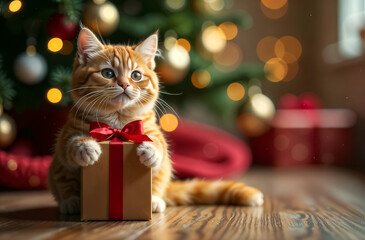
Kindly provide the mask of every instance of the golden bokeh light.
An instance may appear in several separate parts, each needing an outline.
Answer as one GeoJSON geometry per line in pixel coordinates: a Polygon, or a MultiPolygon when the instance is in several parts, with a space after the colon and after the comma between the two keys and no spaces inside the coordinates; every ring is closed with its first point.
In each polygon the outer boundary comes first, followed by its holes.
{"type": "Polygon", "coordinates": [[[275,53],[278,58],[284,58],[285,53],[289,53],[292,54],[295,59],[295,61],[298,60],[301,55],[302,51],[302,47],[300,42],[299,41],[299,40],[292,36],[284,36],[279,39],[275,45],[275,53]]]}
{"type": "Polygon", "coordinates": [[[241,49],[236,43],[232,42],[228,42],[225,48],[221,51],[213,55],[213,60],[214,58],[215,62],[223,66],[228,67],[234,67],[239,66],[242,60],[242,51],[241,49]]]}
{"type": "Polygon", "coordinates": [[[268,128],[268,124],[263,120],[250,113],[241,113],[237,118],[237,126],[241,133],[248,137],[256,137],[262,135],[268,128]]]}
{"type": "Polygon", "coordinates": [[[188,40],[181,38],[177,40],[176,43],[177,44],[183,47],[188,52],[190,52],[191,48],[191,46],[188,40]]]}
{"type": "Polygon", "coordinates": [[[287,0],[261,0],[261,3],[266,7],[270,9],[278,9],[282,8],[286,3],[287,5],[287,0]]]}
{"type": "Polygon", "coordinates": [[[260,93],[256,94],[251,97],[251,102],[252,110],[255,114],[257,116],[263,119],[269,120],[270,119],[274,116],[275,112],[275,107],[272,101],[266,96],[260,93]]]}
{"type": "Polygon", "coordinates": [[[57,103],[61,101],[62,99],[62,92],[57,88],[51,88],[47,93],[47,98],[49,102],[53,103],[57,103]]]}
{"type": "MultiPolygon", "coordinates": [[[[280,42],[278,38],[272,36],[268,36],[263,38],[259,41],[259,42],[256,49],[257,55],[262,62],[266,62],[272,58],[278,57],[277,56],[275,52],[275,48],[276,46],[280,47],[282,43],[280,42]]],[[[283,45],[282,48],[284,48],[283,45]]]]}
{"type": "Polygon", "coordinates": [[[71,41],[65,40],[63,42],[63,46],[61,50],[60,51],[61,54],[64,55],[70,55],[68,54],[72,53],[73,49],[73,45],[71,41]]]}
{"type": "Polygon", "coordinates": [[[63,46],[63,41],[59,38],[55,37],[57,38],[53,38],[49,40],[48,45],[48,49],[53,52],[57,52],[61,50],[63,46]]]}
{"type": "Polygon", "coordinates": [[[166,5],[172,10],[178,10],[180,9],[185,5],[186,1],[187,0],[166,0],[166,5]]]}
{"type": "Polygon", "coordinates": [[[218,27],[216,26],[209,26],[203,30],[202,37],[202,42],[205,49],[213,53],[219,52],[220,51],[224,49],[226,45],[226,41],[224,32],[218,27]]]}
{"type": "Polygon", "coordinates": [[[238,101],[242,99],[244,97],[245,93],[245,88],[239,83],[235,82],[230,84],[227,89],[227,94],[230,99],[234,101],[238,101]]]}
{"type": "Polygon", "coordinates": [[[278,82],[283,80],[286,76],[288,71],[288,67],[287,63],[280,58],[273,58],[269,60],[265,63],[264,71],[265,69],[266,77],[267,79],[272,82],[278,82]]]}
{"type": "Polygon", "coordinates": [[[160,125],[163,130],[167,132],[171,132],[175,130],[177,128],[178,124],[178,120],[176,116],[172,114],[168,113],[169,114],[164,114],[160,119],[160,125]]]}
{"type": "Polygon", "coordinates": [[[295,58],[292,54],[288,53],[285,53],[283,60],[287,63],[288,69],[288,71],[285,77],[282,81],[283,81],[287,82],[292,80],[297,76],[299,69],[299,65],[295,58]]]}
{"type": "Polygon", "coordinates": [[[36,52],[36,50],[35,46],[31,45],[27,47],[26,50],[27,55],[32,56],[34,56],[36,52]]]}
{"type": "Polygon", "coordinates": [[[17,170],[18,166],[18,164],[14,161],[16,160],[11,159],[7,162],[7,166],[9,170],[13,171],[17,170]]]}
{"type": "Polygon", "coordinates": [[[272,9],[268,8],[264,5],[261,2],[261,10],[263,14],[267,17],[271,19],[278,19],[284,16],[286,13],[288,9],[288,3],[287,3],[282,7],[278,9],[272,9]]]}
{"type": "Polygon", "coordinates": [[[219,25],[219,28],[223,31],[225,39],[227,40],[231,40],[235,38],[237,36],[238,30],[237,26],[234,23],[230,22],[224,22],[219,25]]]}
{"type": "Polygon", "coordinates": [[[107,24],[111,24],[112,25],[115,23],[116,19],[119,19],[119,14],[115,6],[109,2],[110,3],[103,4],[100,8],[99,12],[100,16],[100,19],[107,24]]]}
{"type": "Polygon", "coordinates": [[[176,44],[177,40],[176,38],[172,36],[169,36],[165,38],[164,43],[164,47],[168,50],[172,49],[176,44]]]}
{"type": "Polygon", "coordinates": [[[206,70],[196,70],[198,71],[194,71],[191,77],[192,84],[197,88],[204,88],[209,85],[210,81],[211,81],[211,77],[210,73],[206,70]]]}
{"type": "Polygon", "coordinates": [[[15,1],[10,2],[9,7],[9,11],[12,12],[16,12],[20,10],[22,6],[22,2],[18,0],[13,0],[15,1]]]}
{"type": "Polygon", "coordinates": [[[189,66],[190,62],[190,58],[189,54],[184,47],[183,47],[179,45],[176,45],[168,51],[167,56],[168,61],[171,65],[177,69],[185,69],[189,66]]]}

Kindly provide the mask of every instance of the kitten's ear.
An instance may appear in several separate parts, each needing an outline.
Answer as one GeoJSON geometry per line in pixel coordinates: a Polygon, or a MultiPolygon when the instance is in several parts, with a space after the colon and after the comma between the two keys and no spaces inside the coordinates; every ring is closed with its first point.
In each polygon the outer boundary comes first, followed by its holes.
{"type": "Polygon", "coordinates": [[[143,56],[146,63],[149,68],[154,69],[155,67],[155,63],[154,58],[155,58],[158,47],[158,29],[156,32],[151,35],[143,41],[136,46],[135,51],[139,53],[143,56]]]}
{"type": "Polygon", "coordinates": [[[84,64],[89,60],[90,60],[93,55],[94,54],[104,48],[102,44],[92,32],[87,28],[82,28],[79,34],[78,39],[77,46],[78,44],[78,50],[79,62],[80,64],[84,64]]]}

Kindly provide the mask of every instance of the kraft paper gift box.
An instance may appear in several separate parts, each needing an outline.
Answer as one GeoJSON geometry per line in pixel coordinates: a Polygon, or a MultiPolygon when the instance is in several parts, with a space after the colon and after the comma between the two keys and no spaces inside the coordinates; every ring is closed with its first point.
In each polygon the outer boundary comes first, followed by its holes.
{"type": "MultiPolygon", "coordinates": [[[[81,168],[81,220],[151,220],[152,216],[152,180],[151,169],[142,164],[137,156],[136,149],[140,143],[130,142],[126,142],[123,136],[131,136],[120,132],[125,130],[114,129],[110,128],[111,136],[107,137],[112,141],[103,141],[99,142],[102,152],[97,162],[93,165],[81,168]]],[[[103,126],[110,127],[104,123],[103,126]]],[[[145,138],[149,139],[145,134],[145,138]]],[[[127,128],[126,133],[129,133],[127,128]]],[[[138,136],[134,135],[132,138],[138,136]]]]}

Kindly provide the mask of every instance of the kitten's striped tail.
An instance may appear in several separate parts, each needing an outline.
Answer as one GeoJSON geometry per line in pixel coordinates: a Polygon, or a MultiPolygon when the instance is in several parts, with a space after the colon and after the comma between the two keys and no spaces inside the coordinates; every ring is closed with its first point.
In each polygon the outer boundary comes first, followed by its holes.
{"type": "Polygon", "coordinates": [[[263,194],[256,188],[248,186],[241,182],[227,181],[214,181],[194,180],[189,181],[174,181],[170,182],[166,192],[165,199],[167,205],[178,205],[201,204],[229,204],[240,205],[259,206],[263,204],[263,194]]]}

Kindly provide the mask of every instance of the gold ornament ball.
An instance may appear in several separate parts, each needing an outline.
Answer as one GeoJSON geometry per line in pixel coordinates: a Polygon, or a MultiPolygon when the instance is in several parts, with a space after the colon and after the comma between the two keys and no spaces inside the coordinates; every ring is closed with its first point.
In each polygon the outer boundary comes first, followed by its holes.
{"type": "Polygon", "coordinates": [[[15,139],[17,131],[16,130],[16,126],[14,120],[8,115],[4,113],[1,115],[0,116],[0,148],[2,149],[7,147],[11,145],[15,139]]]}
{"type": "Polygon", "coordinates": [[[93,1],[88,4],[85,8],[82,16],[83,24],[97,34],[99,33],[103,36],[107,36],[113,33],[116,29],[119,23],[119,13],[117,9],[114,4],[108,1],[105,2],[101,1],[93,1]],[[101,2],[100,3],[94,3],[96,2],[101,2]]]}
{"type": "Polygon", "coordinates": [[[260,93],[258,93],[248,98],[239,108],[237,119],[237,126],[240,131],[244,136],[249,137],[257,137],[265,133],[270,127],[269,123],[274,116],[275,112],[275,107],[271,100],[266,96],[260,93]]]}

